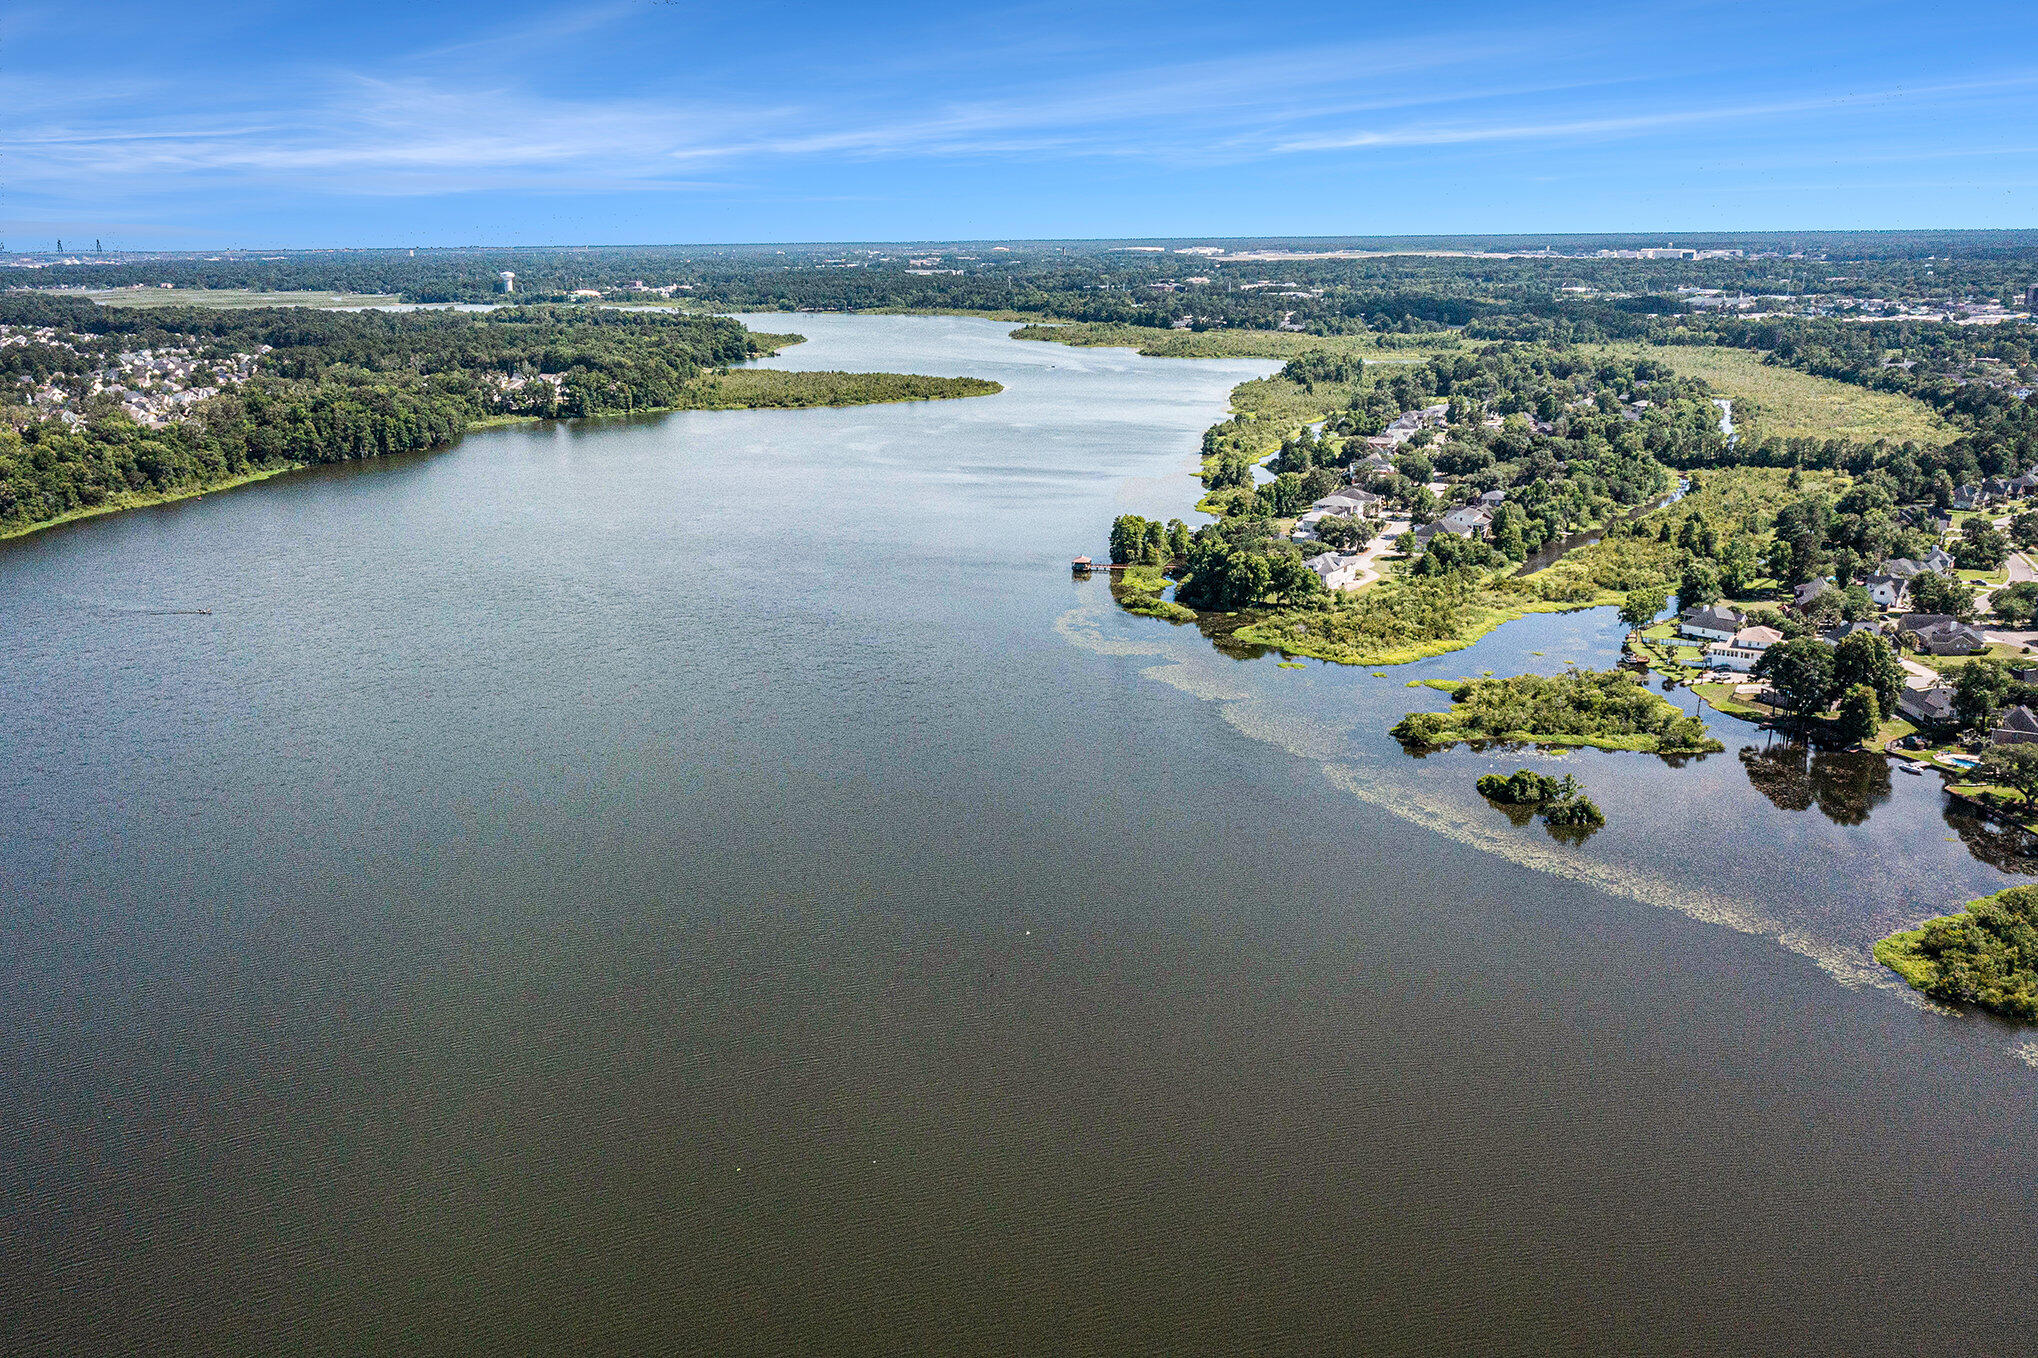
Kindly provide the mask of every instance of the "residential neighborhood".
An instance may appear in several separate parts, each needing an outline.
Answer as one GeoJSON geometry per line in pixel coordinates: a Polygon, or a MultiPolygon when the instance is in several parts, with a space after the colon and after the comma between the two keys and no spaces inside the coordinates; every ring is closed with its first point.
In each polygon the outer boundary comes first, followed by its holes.
{"type": "Polygon", "coordinates": [[[1782,701],[1758,671],[1765,653],[1792,637],[1815,637],[1832,646],[1864,632],[1888,643],[1903,673],[1903,689],[1883,719],[1891,751],[1959,773],[1976,766],[1981,750],[2008,745],[2038,744],[2038,627],[2025,598],[2038,593],[2038,571],[2022,551],[2007,548],[1999,568],[1977,569],[1972,551],[1976,541],[2014,526],[2029,541],[2016,516],[2030,511],[2022,501],[2038,490],[2038,478],[2023,476],[1957,486],[1955,500],[1983,507],[1965,512],[1950,542],[1936,542],[1914,558],[1892,557],[1859,572],[1844,585],[1828,574],[1796,585],[1775,602],[1718,600],[1682,607],[1673,621],[1645,630],[1638,658],[1668,662],[1710,701],[1756,714],[1780,712],[1782,701]],[[1918,600],[1953,601],[1953,611],[1925,611],[1918,600]]]}
{"type": "Polygon", "coordinates": [[[77,426],[95,409],[118,408],[144,426],[159,427],[185,415],[197,403],[252,378],[267,344],[251,352],[205,353],[188,346],[143,347],[131,350],[110,349],[102,338],[64,332],[48,326],[31,327],[0,323],[0,350],[18,346],[25,351],[17,380],[26,408],[77,426]],[[37,349],[92,361],[87,375],[74,377],[75,363],[34,361],[37,349]]]}

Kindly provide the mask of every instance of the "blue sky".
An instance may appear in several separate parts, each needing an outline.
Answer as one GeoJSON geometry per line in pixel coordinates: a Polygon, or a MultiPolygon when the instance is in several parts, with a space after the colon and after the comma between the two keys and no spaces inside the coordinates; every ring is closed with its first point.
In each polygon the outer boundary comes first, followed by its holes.
{"type": "Polygon", "coordinates": [[[109,248],[1290,235],[2038,225],[2038,26],[2028,4],[1309,4],[1171,3],[822,5],[791,0],[448,4],[54,4],[17,0],[0,11],[1,237],[15,251],[101,237],[109,248]]]}

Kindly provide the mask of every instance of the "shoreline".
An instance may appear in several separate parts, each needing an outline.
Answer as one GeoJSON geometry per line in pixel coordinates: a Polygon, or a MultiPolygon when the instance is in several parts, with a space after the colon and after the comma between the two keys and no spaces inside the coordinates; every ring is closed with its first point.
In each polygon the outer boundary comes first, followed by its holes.
{"type": "Polygon", "coordinates": [[[202,497],[207,494],[235,489],[293,471],[301,470],[314,464],[291,462],[200,486],[155,492],[125,492],[106,503],[69,512],[51,519],[0,529],[0,542],[21,538],[55,527],[134,509],[148,508],[202,497]]]}

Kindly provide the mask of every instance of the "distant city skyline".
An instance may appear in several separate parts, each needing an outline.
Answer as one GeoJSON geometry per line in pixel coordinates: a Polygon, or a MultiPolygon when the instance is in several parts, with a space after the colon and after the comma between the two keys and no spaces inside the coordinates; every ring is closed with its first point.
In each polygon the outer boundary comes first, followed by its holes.
{"type": "Polygon", "coordinates": [[[97,9],[87,30],[71,8],[28,2],[0,17],[9,130],[0,233],[10,250],[207,248],[1811,230],[2034,226],[2038,65],[2020,57],[2027,7],[1985,2],[1927,12],[1886,4],[1462,5],[1439,17],[1401,6],[1297,5],[1270,12],[1204,3],[962,7],[764,4],[738,9],[635,1],[581,6],[457,3],[435,7],[429,32],[465,34],[455,43],[420,39],[416,7],[372,4],[323,11],[255,2],[180,13],[124,2],[97,9]]]}

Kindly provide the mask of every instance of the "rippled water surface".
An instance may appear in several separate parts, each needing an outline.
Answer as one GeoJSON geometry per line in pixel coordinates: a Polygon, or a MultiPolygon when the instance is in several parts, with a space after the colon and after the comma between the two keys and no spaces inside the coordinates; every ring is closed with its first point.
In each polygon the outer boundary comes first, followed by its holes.
{"type": "Polygon", "coordinates": [[[300,474],[0,545],[0,1353],[737,1352],[2011,1353],[2027,1348],[2037,1077],[2006,1025],[1927,1009],[1877,975],[1866,947],[1891,926],[2025,877],[2029,847],[1947,814],[1937,781],[1792,749],[1714,715],[1729,752],[1675,769],[1642,755],[1570,755],[1612,823],[1575,847],[1487,807],[1470,780],[1542,756],[1461,750],[1413,761],[1383,733],[1403,711],[1446,701],[1406,680],[1607,662],[1619,628],[1606,612],[1528,619],[1463,652],[1386,673],[1227,657],[1194,629],[1125,615],[1065,568],[1121,512],[1186,513],[1196,444],[1232,385],[1273,365],[1173,361],[1009,341],[1003,325],[953,318],[761,317],[813,337],[773,364],[984,375],[1007,385],[990,399],[830,411],[706,413],[487,432],[444,453],[300,474]]]}

